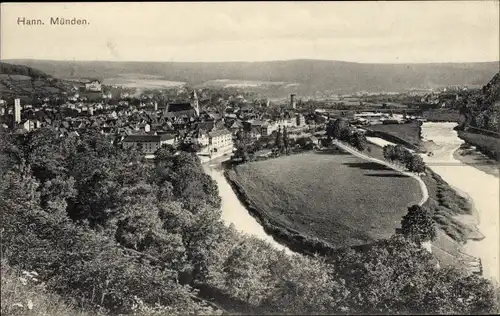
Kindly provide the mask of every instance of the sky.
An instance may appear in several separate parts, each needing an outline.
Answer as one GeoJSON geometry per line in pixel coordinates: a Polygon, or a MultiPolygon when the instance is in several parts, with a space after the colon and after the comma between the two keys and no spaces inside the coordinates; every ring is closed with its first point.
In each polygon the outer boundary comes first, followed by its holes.
{"type": "Polygon", "coordinates": [[[0,59],[102,60],[117,61],[188,61],[195,62],[284,60],[297,59],[321,59],[373,63],[477,62],[499,60],[499,1],[483,1],[341,2],[245,2],[113,3],[1,3],[0,59]],[[50,17],[87,19],[88,25],[50,25],[50,17]],[[17,25],[18,18],[43,20],[44,25],[17,25]]]}

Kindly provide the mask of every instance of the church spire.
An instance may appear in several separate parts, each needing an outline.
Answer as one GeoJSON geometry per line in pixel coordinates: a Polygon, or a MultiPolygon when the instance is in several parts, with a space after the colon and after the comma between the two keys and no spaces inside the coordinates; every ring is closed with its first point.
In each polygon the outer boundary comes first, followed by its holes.
{"type": "Polygon", "coordinates": [[[196,114],[196,115],[198,118],[200,114],[199,105],[197,94],[195,89],[193,89],[192,98],[191,103],[192,101],[192,106],[194,107],[196,114]]]}

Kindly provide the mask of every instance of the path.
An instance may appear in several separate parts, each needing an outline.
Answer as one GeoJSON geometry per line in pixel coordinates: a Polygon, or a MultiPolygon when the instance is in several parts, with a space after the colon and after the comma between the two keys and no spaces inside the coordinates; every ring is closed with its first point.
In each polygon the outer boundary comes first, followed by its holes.
{"type": "Polygon", "coordinates": [[[429,195],[427,187],[421,178],[417,175],[413,173],[401,170],[396,167],[388,162],[371,157],[368,156],[342,143],[337,140],[333,140],[333,143],[337,146],[343,149],[351,154],[363,159],[380,164],[381,164],[401,173],[408,176],[413,178],[418,181],[423,195],[418,205],[422,206],[428,199],[429,195]]]}

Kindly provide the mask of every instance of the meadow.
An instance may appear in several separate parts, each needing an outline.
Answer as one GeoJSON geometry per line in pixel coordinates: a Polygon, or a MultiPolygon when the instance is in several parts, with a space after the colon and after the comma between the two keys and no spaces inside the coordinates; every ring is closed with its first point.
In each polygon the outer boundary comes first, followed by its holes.
{"type": "MultiPolygon", "coordinates": [[[[398,124],[374,125],[367,128],[367,129],[388,134],[389,135],[394,136],[400,138],[405,141],[416,146],[420,146],[420,135],[419,122],[410,122],[412,123],[398,124]]],[[[394,141],[389,139],[388,139],[390,141],[394,141]]]]}
{"type": "Polygon", "coordinates": [[[329,243],[333,247],[360,245],[391,236],[399,226],[401,218],[406,214],[408,206],[418,203],[422,195],[418,183],[413,179],[381,165],[363,160],[346,153],[307,153],[240,165],[227,174],[231,182],[244,192],[247,200],[263,217],[288,229],[299,232],[307,239],[319,239],[329,243]]]}

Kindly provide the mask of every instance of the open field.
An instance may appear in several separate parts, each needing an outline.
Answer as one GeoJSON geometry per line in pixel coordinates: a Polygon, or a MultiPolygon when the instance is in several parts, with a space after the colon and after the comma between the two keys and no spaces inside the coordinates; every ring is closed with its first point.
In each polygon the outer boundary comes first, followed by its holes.
{"type": "MultiPolygon", "coordinates": [[[[375,125],[368,127],[367,129],[384,133],[398,137],[407,142],[416,146],[420,146],[420,131],[418,122],[411,122],[413,123],[399,124],[375,125]]],[[[391,142],[392,140],[387,139],[391,142]]]]}
{"type": "Polygon", "coordinates": [[[423,117],[429,121],[436,122],[460,122],[460,115],[459,110],[455,109],[444,108],[441,108],[437,109],[429,109],[424,111],[422,115],[423,117]]]}
{"type": "Polygon", "coordinates": [[[244,191],[250,203],[267,218],[285,227],[299,232],[309,238],[318,238],[327,242],[334,247],[365,244],[392,235],[406,212],[408,206],[419,202],[422,194],[418,183],[413,179],[381,165],[363,160],[346,153],[335,154],[327,153],[305,153],[237,166],[234,172],[229,173],[232,183],[236,182],[240,190],[244,191]]]}
{"type": "Polygon", "coordinates": [[[155,79],[133,78],[107,78],[103,80],[103,84],[108,85],[113,85],[125,87],[130,88],[148,88],[152,89],[157,88],[172,87],[181,86],[185,84],[184,82],[180,82],[164,80],[155,79]]]}

